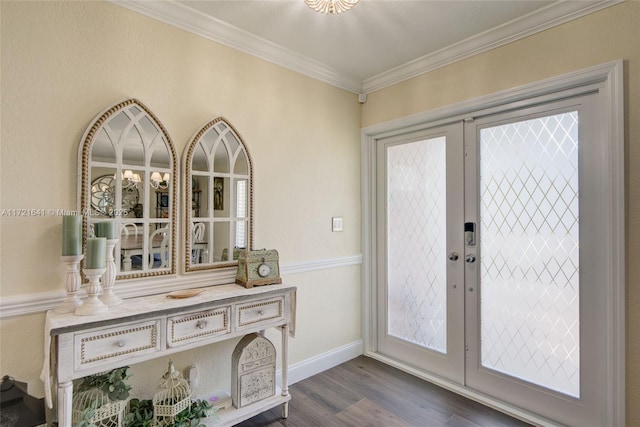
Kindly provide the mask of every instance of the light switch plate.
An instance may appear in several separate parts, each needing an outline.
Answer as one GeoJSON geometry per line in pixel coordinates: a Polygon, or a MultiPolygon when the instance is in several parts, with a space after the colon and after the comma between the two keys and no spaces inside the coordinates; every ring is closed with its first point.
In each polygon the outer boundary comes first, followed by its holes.
{"type": "Polygon", "coordinates": [[[342,232],[343,230],[343,218],[341,217],[332,217],[332,231],[335,232],[342,232]]]}

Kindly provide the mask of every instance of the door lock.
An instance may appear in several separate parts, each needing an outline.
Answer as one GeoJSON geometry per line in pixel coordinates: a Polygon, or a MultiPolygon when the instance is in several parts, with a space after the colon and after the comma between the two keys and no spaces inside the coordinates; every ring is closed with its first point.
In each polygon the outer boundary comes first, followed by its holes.
{"type": "Polygon", "coordinates": [[[464,236],[465,244],[471,246],[475,245],[476,243],[476,224],[473,222],[466,222],[464,225],[464,236]]]}

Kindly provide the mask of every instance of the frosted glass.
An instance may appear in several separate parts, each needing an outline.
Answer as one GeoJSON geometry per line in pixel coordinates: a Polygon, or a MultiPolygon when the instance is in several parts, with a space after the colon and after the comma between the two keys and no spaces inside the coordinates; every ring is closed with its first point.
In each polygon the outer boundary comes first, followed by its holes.
{"type": "Polygon", "coordinates": [[[446,171],[446,142],[444,137],[387,147],[387,219],[388,323],[387,328],[390,335],[446,354],[446,171]]]}
{"type": "Polygon", "coordinates": [[[483,366],[574,397],[579,397],[580,387],[579,296],[579,197],[578,174],[578,115],[576,111],[484,129],[480,135],[480,187],[481,362],[483,366]]]}

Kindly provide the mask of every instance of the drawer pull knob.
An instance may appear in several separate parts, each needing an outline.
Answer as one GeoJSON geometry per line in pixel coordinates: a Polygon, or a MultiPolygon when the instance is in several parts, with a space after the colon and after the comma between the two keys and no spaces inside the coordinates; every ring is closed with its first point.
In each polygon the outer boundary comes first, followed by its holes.
{"type": "Polygon", "coordinates": [[[198,329],[204,329],[206,327],[207,323],[207,321],[201,320],[199,321],[198,321],[196,325],[198,329]]]}
{"type": "Polygon", "coordinates": [[[121,340],[117,341],[116,345],[121,348],[123,348],[125,345],[126,344],[124,340],[121,340]]]}
{"type": "Polygon", "coordinates": [[[265,311],[263,310],[258,310],[258,315],[264,315],[265,313],[265,311]]]}

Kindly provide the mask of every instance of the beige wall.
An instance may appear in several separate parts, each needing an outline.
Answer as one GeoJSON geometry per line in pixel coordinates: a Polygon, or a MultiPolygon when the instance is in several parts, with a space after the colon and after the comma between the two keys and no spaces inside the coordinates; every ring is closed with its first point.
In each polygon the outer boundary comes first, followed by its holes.
{"type": "MultiPolygon", "coordinates": [[[[166,127],[180,156],[194,132],[218,115],[223,115],[240,133],[248,147],[255,166],[255,247],[278,248],[282,265],[360,255],[359,152],[360,105],[357,96],[162,23],[107,2],[61,2],[1,1],[1,78],[2,126],[1,131],[0,208],[76,209],[77,148],[88,124],[105,108],[127,98],[137,98],[150,108],[166,127]],[[331,233],[331,216],[344,216],[345,232],[331,233]]],[[[360,340],[360,274],[358,265],[286,276],[284,281],[298,286],[298,331],[291,343],[291,364],[360,340]],[[316,320],[326,315],[331,320],[321,323],[316,320]]],[[[0,217],[1,299],[40,294],[63,289],[63,269],[59,259],[61,244],[61,217],[19,217],[0,217]]],[[[38,379],[42,361],[43,313],[0,320],[0,372],[28,382],[32,393],[43,395],[42,384],[38,379]]],[[[175,362],[180,369],[197,360],[215,387],[229,388],[230,353],[235,343],[182,353],[175,362]]],[[[144,378],[159,378],[166,369],[166,360],[135,366],[132,381],[142,394],[150,391],[143,386],[144,378]]]]}
{"type": "MultiPolygon", "coordinates": [[[[254,159],[256,184],[256,247],[278,247],[283,264],[360,254],[359,127],[372,125],[620,58],[625,60],[625,113],[627,205],[627,426],[640,426],[640,349],[640,336],[634,332],[640,327],[640,266],[630,261],[640,256],[640,3],[630,1],[372,94],[361,108],[356,96],[105,2],[0,2],[1,59],[0,209],[29,208],[76,208],[77,146],[86,127],[98,112],[121,99],[136,97],[146,104],[166,126],[180,155],[194,131],[220,113],[241,133],[254,159]],[[331,215],[344,215],[345,233],[331,233],[328,229],[331,215]]],[[[298,286],[298,333],[291,346],[293,364],[360,339],[360,274],[357,266],[290,276],[284,279],[298,286]],[[318,324],[315,318],[330,313],[330,324],[318,324]]],[[[60,217],[11,218],[3,216],[0,220],[0,298],[51,292],[62,288],[62,271],[58,258],[60,250],[60,217]]],[[[28,381],[34,394],[43,394],[40,381],[42,313],[0,320],[0,372],[28,381]]],[[[229,379],[224,363],[233,347],[223,345],[183,354],[175,363],[182,368],[197,359],[216,382],[229,379]]],[[[135,367],[134,386],[146,394],[142,379],[146,373],[156,378],[165,367],[162,361],[135,367]]]]}
{"type": "Polygon", "coordinates": [[[627,337],[626,389],[627,426],[640,426],[640,336],[637,332],[640,326],[640,263],[633,261],[640,258],[640,2],[634,0],[604,10],[494,50],[420,76],[369,95],[367,103],[363,105],[362,123],[364,127],[449,105],[543,79],[619,59],[623,59],[625,68],[625,133],[627,224],[627,285],[626,289],[627,337]]]}

